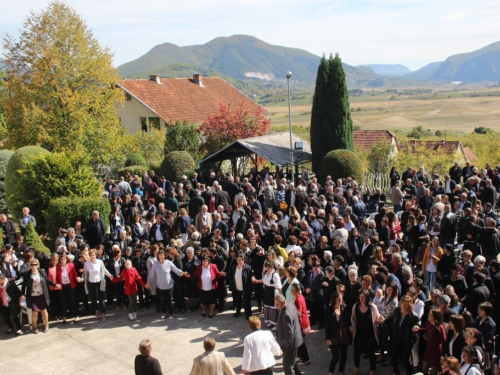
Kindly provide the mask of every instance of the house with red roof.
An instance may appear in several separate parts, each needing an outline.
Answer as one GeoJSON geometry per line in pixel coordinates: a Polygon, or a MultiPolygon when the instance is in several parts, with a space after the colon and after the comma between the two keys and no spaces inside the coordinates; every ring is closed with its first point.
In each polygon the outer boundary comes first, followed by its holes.
{"type": "Polygon", "coordinates": [[[374,145],[384,142],[390,143],[394,157],[399,150],[399,146],[398,141],[395,134],[387,130],[353,130],[353,139],[355,148],[362,151],[370,151],[374,145]]]}
{"type": "Polygon", "coordinates": [[[195,74],[192,78],[162,78],[158,75],[152,75],[147,79],[124,79],[118,85],[124,92],[126,96],[126,103],[119,108],[118,116],[121,120],[122,126],[127,127],[132,134],[141,131],[148,131],[152,128],[165,129],[165,123],[185,120],[191,123],[200,124],[208,117],[219,114],[221,104],[230,104],[235,107],[243,104],[243,107],[253,113],[260,109],[263,114],[270,114],[267,110],[231,85],[219,77],[203,77],[199,74],[195,74]]]}
{"type": "Polygon", "coordinates": [[[420,152],[420,150],[424,150],[443,153],[450,156],[454,157],[455,161],[461,164],[468,160],[467,154],[466,154],[463,146],[460,141],[446,141],[444,140],[436,141],[416,140],[412,140],[400,145],[402,150],[411,147],[413,152],[420,152]]]}

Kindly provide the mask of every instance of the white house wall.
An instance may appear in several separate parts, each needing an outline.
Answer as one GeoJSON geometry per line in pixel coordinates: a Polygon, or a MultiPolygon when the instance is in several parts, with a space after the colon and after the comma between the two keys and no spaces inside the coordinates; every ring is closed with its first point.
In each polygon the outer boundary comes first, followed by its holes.
{"type": "MultiPolygon", "coordinates": [[[[119,110],[118,115],[121,121],[121,126],[128,128],[130,133],[135,133],[140,132],[141,128],[140,117],[160,117],[145,106],[132,96],[132,100],[126,101],[123,105],[121,110],[117,105],[117,110],[119,110]]],[[[165,124],[164,120],[160,118],[160,125],[161,129],[165,129],[165,124]]]]}

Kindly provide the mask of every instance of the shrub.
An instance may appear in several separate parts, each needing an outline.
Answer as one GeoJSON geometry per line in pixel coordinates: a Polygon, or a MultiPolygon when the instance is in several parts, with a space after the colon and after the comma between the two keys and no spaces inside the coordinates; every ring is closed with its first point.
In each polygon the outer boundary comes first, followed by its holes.
{"type": "Polygon", "coordinates": [[[128,171],[132,176],[137,175],[142,178],[143,173],[148,171],[148,167],[147,166],[139,165],[133,165],[117,170],[117,173],[121,176],[125,176],[128,171]]]}
{"type": "Polygon", "coordinates": [[[14,152],[7,150],[2,150],[0,153],[0,213],[6,213],[7,209],[7,203],[5,197],[5,182],[4,180],[6,172],[8,162],[10,158],[14,153],[14,152]]]}
{"type": "Polygon", "coordinates": [[[20,213],[23,206],[29,206],[32,215],[37,219],[37,226],[38,230],[42,230],[46,229],[42,214],[48,207],[51,200],[55,198],[64,197],[100,197],[102,193],[101,187],[94,177],[92,169],[82,157],[74,154],[56,153],[39,156],[26,164],[20,169],[18,178],[19,186],[18,190],[12,196],[14,205],[8,207],[16,213],[20,213]]]}
{"type": "Polygon", "coordinates": [[[0,227],[0,249],[4,247],[3,232],[3,231],[0,227]]]}
{"type": "Polygon", "coordinates": [[[339,149],[328,152],[322,160],[319,167],[319,174],[322,182],[329,174],[334,182],[336,179],[350,177],[357,181],[359,183],[361,183],[363,179],[363,170],[362,165],[358,157],[352,152],[348,150],[339,149]]]}
{"type": "Polygon", "coordinates": [[[50,249],[47,248],[43,243],[37,232],[36,232],[34,227],[31,221],[28,225],[27,229],[24,236],[24,243],[25,243],[34,247],[35,251],[42,251],[50,255],[51,253],[50,249]]]}
{"type": "Polygon", "coordinates": [[[126,160],[125,163],[125,167],[136,166],[147,166],[147,163],[145,159],[141,154],[137,153],[132,153],[134,154],[129,155],[126,160]]]}
{"type": "Polygon", "coordinates": [[[28,185],[23,187],[19,177],[19,172],[23,167],[25,163],[29,162],[38,156],[45,154],[49,154],[49,151],[37,146],[26,146],[15,151],[8,161],[4,178],[5,184],[5,195],[8,207],[11,213],[16,217],[21,214],[21,209],[23,206],[22,200],[18,201],[19,196],[21,200],[23,195],[16,194],[20,191],[31,188],[28,185]]]}
{"type": "Polygon", "coordinates": [[[165,176],[168,180],[173,181],[179,181],[184,173],[193,169],[196,165],[195,161],[189,153],[184,151],[173,151],[168,154],[163,161],[160,167],[160,173],[158,174],[165,176]]]}
{"type": "Polygon", "coordinates": [[[97,210],[106,223],[109,224],[109,215],[111,211],[111,207],[108,200],[102,197],[78,197],[74,198],[66,197],[59,197],[51,200],[47,210],[45,210],[43,214],[46,225],[47,232],[54,238],[57,236],[59,228],[67,228],[73,226],[76,221],[81,221],[84,227],[91,216],[92,211],[97,210]]]}

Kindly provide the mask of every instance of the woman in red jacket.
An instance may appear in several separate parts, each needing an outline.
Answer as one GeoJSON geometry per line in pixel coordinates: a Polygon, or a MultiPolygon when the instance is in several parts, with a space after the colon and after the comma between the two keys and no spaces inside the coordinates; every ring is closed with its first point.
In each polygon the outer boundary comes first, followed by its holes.
{"type": "Polygon", "coordinates": [[[128,306],[128,315],[130,320],[137,319],[137,299],[138,289],[136,281],[144,288],[147,284],[143,281],[136,268],[132,267],[132,262],[129,258],[125,262],[125,267],[122,271],[119,276],[112,279],[112,282],[119,282],[125,280],[124,286],[125,294],[128,298],[129,303],[128,306]]]}
{"type": "Polygon", "coordinates": [[[218,288],[218,283],[217,279],[226,276],[226,273],[219,271],[216,264],[210,264],[210,258],[207,256],[203,256],[201,264],[197,266],[195,273],[189,277],[198,277],[198,287],[200,290],[200,303],[202,310],[202,316],[206,316],[206,307],[210,306],[210,313],[209,318],[213,318],[216,299],[216,291],[218,288]]]}
{"type": "Polygon", "coordinates": [[[77,295],[77,282],[83,282],[82,278],[78,277],[73,263],[69,262],[66,254],[62,254],[60,258],[56,271],[56,284],[59,284],[63,287],[60,293],[61,305],[61,314],[63,319],[63,323],[66,323],[66,315],[69,307],[72,309],[74,317],[74,323],[78,322],[79,317],[79,313],[77,295]]]}
{"type": "MultiPolygon", "coordinates": [[[[311,331],[310,321],[307,311],[306,302],[304,297],[302,293],[302,288],[303,288],[301,284],[295,283],[290,286],[293,298],[293,302],[297,309],[300,315],[300,321],[303,338],[311,331]]],[[[300,358],[299,366],[304,365],[310,365],[310,360],[306,344],[304,339],[302,345],[298,347],[297,353],[297,357],[300,358]]]]}

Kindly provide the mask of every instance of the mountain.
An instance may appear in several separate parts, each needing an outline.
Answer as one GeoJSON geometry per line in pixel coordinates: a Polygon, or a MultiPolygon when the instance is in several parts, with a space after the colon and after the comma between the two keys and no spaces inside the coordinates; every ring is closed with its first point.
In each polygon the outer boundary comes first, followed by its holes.
{"type": "Polygon", "coordinates": [[[360,66],[371,68],[373,71],[379,75],[392,76],[403,76],[407,74],[413,72],[408,68],[400,64],[365,64],[360,66]]]}
{"type": "Polygon", "coordinates": [[[436,70],[429,78],[431,80],[453,82],[451,81],[472,82],[480,82],[487,81],[500,82],[500,42],[496,42],[473,52],[454,55],[447,58],[436,70]]]}
{"type": "MultiPolygon", "coordinates": [[[[172,77],[189,76],[191,72],[215,72],[239,80],[252,78],[257,79],[272,80],[279,79],[286,80],[285,75],[290,70],[293,74],[292,79],[305,82],[315,82],[320,57],[300,49],[271,45],[251,36],[243,35],[236,35],[228,37],[219,37],[203,45],[197,45],[182,47],[169,43],[158,45],[142,56],[137,59],[117,67],[124,78],[145,78],[152,74],[158,74],[172,77]]],[[[372,69],[366,67],[354,67],[344,63],[344,68],[348,81],[352,84],[359,81],[368,81],[379,77],[372,69]]]]}
{"type": "Polygon", "coordinates": [[[405,79],[406,78],[423,81],[431,79],[430,78],[436,71],[442,63],[443,62],[433,62],[417,70],[412,72],[405,75],[405,79]]]}

